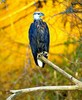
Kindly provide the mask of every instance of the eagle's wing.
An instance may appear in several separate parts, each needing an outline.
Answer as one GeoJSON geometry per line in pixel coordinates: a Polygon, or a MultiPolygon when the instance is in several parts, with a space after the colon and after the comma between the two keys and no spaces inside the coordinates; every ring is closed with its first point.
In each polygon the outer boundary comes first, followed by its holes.
{"type": "Polygon", "coordinates": [[[34,28],[34,24],[32,23],[29,30],[29,40],[31,48],[35,62],[38,66],[37,61],[37,48],[36,41],[36,37],[33,30],[34,28]]]}
{"type": "Polygon", "coordinates": [[[44,38],[45,38],[44,41],[45,47],[45,51],[49,52],[49,46],[50,38],[49,33],[49,29],[46,23],[44,21],[45,27],[44,38]]]}

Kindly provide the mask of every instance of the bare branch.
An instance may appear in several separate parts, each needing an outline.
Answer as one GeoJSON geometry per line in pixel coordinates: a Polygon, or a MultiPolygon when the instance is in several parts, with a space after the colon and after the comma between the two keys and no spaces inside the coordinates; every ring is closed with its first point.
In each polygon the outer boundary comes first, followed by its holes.
{"type": "Polygon", "coordinates": [[[16,94],[15,93],[11,95],[5,100],[11,100],[15,98],[16,94]]]}
{"type": "Polygon", "coordinates": [[[9,91],[13,93],[13,94],[9,96],[6,100],[11,100],[17,96],[15,95],[19,95],[19,94],[31,92],[41,90],[78,90],[78,86],[76,85],[72,85],[74,86],[44,86],[31,88],[28,88],[16,90],[11,90],[9,91]]]}
{"type": "Polygon", "coordinates": [[[60,68],[56,65],[51,62],[43,56],[41,56],[40,59],[45,62],[45,63],[49,65],[57,71],[63,75],[71,81],[77,85],[80,85],[78,84],[82,85],[82,82],[81,82],[66,72],[62,69],[60,68]]]}
{"type": "Polygon", "coordinates": [[[78,13],[82,13],[82,10],[80,10],[74,9],[74,7],[72,3],[69,7],[68,6],[66,10],[53,15],[53,16],[50,17],[49,20],[55,16],[62,14],[73,14],[78,13]]]}
{"type": "Polygon", "coordinates": [[[78,88],[78,86],[76,85],[72,85],[74,86],[43,86],[31,88],[22,89],[18,90],[10,90],[10,92],[14,93],[23,92],[21,93],[25,92],[23,93],[27,92],[30,92],[40,90],[77,90],[78,88]]]}
{"type": "Polygon", "coordinates": [[[74,83],[75,83],[75,85],[69,86],[45,86],[30,88],[28,88],[16,90],[10,90],[11,94],[12,92],[13,94],[9,96],[6,100],[11,100],[18,95],[24,93],[33,92],[31,91],[45,90],[82,90],[82,82],[78,80],[63,70],[56,65],[51,62],[43,56],[42,57],[40,54],[39,59],[43,61],[47,64],[49,65],[57,71],[59,72],[64,76],[74,83]]]}

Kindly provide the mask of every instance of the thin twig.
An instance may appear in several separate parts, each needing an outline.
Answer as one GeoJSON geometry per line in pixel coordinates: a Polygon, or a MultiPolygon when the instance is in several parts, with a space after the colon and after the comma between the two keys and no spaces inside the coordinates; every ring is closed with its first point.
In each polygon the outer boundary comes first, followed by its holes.
{"type": "Polygon", "coordinates": [[[10,95],[6,100],[11,100],[15,98],[16,96],[15,92],[14,94],[10,95]]]}

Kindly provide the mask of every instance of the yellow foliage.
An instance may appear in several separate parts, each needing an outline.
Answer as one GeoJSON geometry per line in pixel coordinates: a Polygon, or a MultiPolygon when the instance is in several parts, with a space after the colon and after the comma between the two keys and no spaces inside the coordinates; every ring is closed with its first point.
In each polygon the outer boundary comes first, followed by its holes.
{"type": "MultiPolygon", "coordinates": [[[[10,1],[8,0],[6,4],[2,4],[1,7],[2,9],[5,5],[6,9],[2,10],[2,12],[0,12],[0,22],[1,32],[2,30],[4,34],[1,36],[4,36],[4,39],[2,40],[2,37],[0,37],[1,40],[3,41],[6,41],[1,45],[5,45],[5,47],[1,46],[0,49],[4,51],[5,49],[5,53],[2,52],[1,55],[0,61],[4,62],[3,61],[3,58],[6,58],[8,55],[11,56],[6,59],[6,63],[10,64],[11,62],[11,66],[14,62],[14,60],[17,54],[12,54],[20,51],[24,54],[24,57],[26,52],[25,50],[27,47],[25,46],[29,44],[28,35],[29,34],[28,32],[31,22],[32,24],[33,18],[33,13],[37,7],[31,6],[34,2],[30,0],[28,1],[27,2],[27,6],[25,3],[26,1],[16,0],[16,1],[13,5],[13,1],[10,1]],[[22,49],[21,47],[24,43],[25,47],[22,46],[22,49]],[[7,8],[6,5],[9,4],[9,5],[7,8]],[[5,13],[6,11],[6,15],[5,13]],[[20,50],[19,48],[20,46],[20,50]],[[10,52],[11,54],[9,54],[10,52]],[[7,48],[9,49],[6,49],[7,48]]],[[[78,40],[79,36],[80,37],[78,28],[76,27],[74,27],[71,29],[72,20],[76,21],[75,20],[74,16],[70,14],[69,16],[63,15],[54,16],[54,17],[49,20],[49,18],[53,15],[65,10],[66,6],[65,6],[61,4],[60,3],[60,7],[57,1],[55,4],[55,8],[54,6],[53,8],[52,1],[49,0],[45,6],[44,2],[43,5],[44,7],[40,9],[45,15],[44,21],[46,21],[49,27],[50,33],[50,53],[56,53],[54,54],[64,53],[65,48],[68,48],[64,46],[63,43],[67,41],[68,37],[73,38],[78,40]],[[65,22],[65,26],[64,28],[64,24],[65,22]],[[60,46],[57,46],[58,45],[60,46]]],[[[73,47],[72,43],[70,47],[69,45],[69,53],[70,53],[75,49],[71,48],[73,47]]],[[[63,2],[63,0],[59,0],[59,2],[63,2]]],[[[19,61],[20,63],[20,60],[18,56],[19,61]]],[[[66,3],[65,1],[64,3],[66,3]]],[[[52,56],[51,54],[50,56],[52,56]]],[[[68,3],[67,4],[68,6],[68,3]]]]}
{"type": "MultiPolygon", "coordinates": [[[[0,70],[2,81],[4,81],[8,79],[9,81],[10,76],[6,77],[9,73],[13,71],[13,72],[17,70],[18,71],[17,75],[19,75],[19,73],[21,73],[25,66],[25,62],[28,66],[28,60],[30,60],[31,65],[29,66],[33,66],[30,68],[35,68],[36,64],[35,66],[34,62],[29,46],[29,41],[28,37],[29,33],[28,32],[30,25],[33,21],[33,14],[36,10],[36,6],[32,5],[34,4],[34,1],[32,0],[15,0],[15,2],[12,0],[7,0],[7,2],[5,3],[0,4],[0,43],[0,70]]],[[[59,2],[57,2],[56,1],[54,6],[52,5],[52,1],[50,0],[48,0],[47,4],[41,3],[43,4],[43,8],[39,8],[37,9],[45,14],[44,21],[48,24],[50,32],[50,49],[49,58],[51,61],[55,61],[59,63],[62,63],[62,56],[60,56],[58,55],[66,54],[66,52],[69,54],[73,52],[76,49],[77,45],[71,43],[70,45],[69,41],[72,40],[72,39],[76,41],[79,39],[80,35],[79,30],[82,31],[82,28],[78,29],[78,27],[73,25],[78,24],[74,21],[76,21],[75,16],[72,14],[67,14],[69,15],[63,14],[52,17],[50,17],[62,11],[65,11],[66,7],[66,6],[61,3],[59,4],[60,1],[67,5],[71,4],[70,3],[63,0],[58,0],[59,2]]],[[[9,89],[10,85],[9,87],[8,83],[3,87],[9,89]]],[[[18,84],[16,88],[20,87],[19,86],[18,84]]],[[[3,92],[0,92],[0,96],[2,93],[3,92]]],[[[79,16],[82,16],[80,13],[79,16]]],[[[78,6],[75,7],[78,8],[78,6]]],[[[36,1],[38,0],[34,0],[36,1]]],[[[81,27],[80,25],[79,27],[81,27]]]]}
{"type": "MultiPolygon", "coordinates": [[[[1,7],[1,8],[5,6],[7,8],[5,9],[1,11],[3,12],[0,12],[0,15],[3,14],[0,17],[0,22],[1,32],[5,34],[1,35],[4,36],[4,39],[2,40],[2,37],[0,37],[1,40],[4,41],[5,42],[1,45],[5,45],[4,47],[2,46],[0,47],[1,51],[2,51],[0,60],[2,63],[4,58],[5,59],[7,60],[4,60],[6,63],[12,66],[12,63],[13,65],[15,61],[13,60],[16,58],[16,61],[20,64],[21,57],[18,57],[18,59],[15,57],[21,54],[19,53],[22,53],[24,57],[22,58],[23,60],[21,63],[22,64],[24,60],[26,52],[26,50],[24,50],[28,47],[25,45],[29,45],[28,34],[29,34],[28,32],[31,22],[32,24],[33,18],[33,12],[35,11],[36,7],[32,6],[31,5],[35,2],[31,1],[32,2],[28,1],[26,6],[25,1],[17,0],[13,5],[13,1],[10,1],[8,0],[6,4],[2,4],[1,7]],[[6,6],[8,4],[10,5],[7,7],[6,6]],[[5,53],[3,53],[4,49],[5,51],[5,53]],[[6,15],[5,13],[6,11],[6,15]],[[21,47],[22,45],[22,49],[21,47]],[[7,57],[9,58],[6,58],[7,57]]],[[[53,15],[65,10],[66,7],[64,5],[60,4],[60,7],[57,1],[55,4],[55,8],[54,6],[53,8],[52,1],[48,1],[46,5],[43,2],[43,5],[44,7],[40,9],[45,15],[44,21],[46,21],[49,27],[50,33],[50,53],[60,54],[64,53],[65,49],[66,48],[67,48],[64,44],[64,42],[66,42],[68,38],[68,37],[76,39],[78,39],[80,35],[79,34],[79,29],[78,31],[77,27],[73,27],[73,29],[71,29],[71,23],[70,25],[71,20],[75,20],[73,15],[65,16],[67,15],[61,15],[55,16],[49,20],[49,18],[53,15]],[[65,22],[65,26],[64,28],[64,24],[65,22]]],[[[73,44],[69,45],[69,53],[70,53],[74,50],[72,45],[73,44]]],[[[63,0],[59,0],[59,2],[63,2],[63,0]]],[[[52,55],[50,55],[50,58],[52,58],[52,55]]],[[[20,65],[18,64],[17,64],[15,65],[18,66],[20,65]]],[[[67,4],[68,6],[68,3],[67,4]]],[[[54,60],[54,57],[53,58],[54,60]]],[[[33,58],[32,59],[33,61],[33,58]]],[[[3,67],[3,64],[2,65],[3,67]]]]}

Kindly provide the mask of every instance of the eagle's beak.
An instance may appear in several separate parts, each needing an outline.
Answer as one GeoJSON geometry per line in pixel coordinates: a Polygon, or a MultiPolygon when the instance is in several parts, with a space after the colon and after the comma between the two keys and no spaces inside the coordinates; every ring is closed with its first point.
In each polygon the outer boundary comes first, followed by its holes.
{"type": "Polygon", "coordinates": [[[43,12],[42,14],[41,12],[40,16],[44,16],[43,12]]]}

